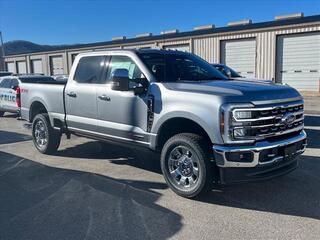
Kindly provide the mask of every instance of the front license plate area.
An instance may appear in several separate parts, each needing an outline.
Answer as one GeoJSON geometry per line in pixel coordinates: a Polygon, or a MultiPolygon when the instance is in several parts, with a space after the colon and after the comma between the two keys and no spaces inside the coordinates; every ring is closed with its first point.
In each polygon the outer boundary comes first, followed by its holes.
{"type": "Polygon", "coordinates": [[[297,149],[297,148],[295,144],[291,144],[293,145],[286,146],[284,149],[284,155],[285,159],[289,159],[293,157],[293,155],[294,157],[297,149]]]}

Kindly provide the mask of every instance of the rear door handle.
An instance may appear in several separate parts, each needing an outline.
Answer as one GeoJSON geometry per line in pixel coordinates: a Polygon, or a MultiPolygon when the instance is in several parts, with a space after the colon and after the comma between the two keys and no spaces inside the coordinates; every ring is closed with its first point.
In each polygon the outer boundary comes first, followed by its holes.
{"type": "Polygon", "coordinates": [[[70,97],[75,97],[73,98],[77,97],[76,93],[74,92],[70,92],[66,94],[70,97]]]}
{"type": "Polygon", "coordinates": [[[98,96],[99,99],[105,101],[110,101],[111,100],[110,97],[109,97],[105,95],[100,95],[102,96],[98,96]]]}

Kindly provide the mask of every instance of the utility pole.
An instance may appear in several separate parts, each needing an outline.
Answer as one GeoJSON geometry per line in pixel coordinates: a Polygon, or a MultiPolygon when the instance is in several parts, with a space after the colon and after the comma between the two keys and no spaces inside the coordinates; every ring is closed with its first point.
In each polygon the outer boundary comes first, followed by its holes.
{"type": "Polygon", "coordinates": [[[3,65],[2,64],[2,68],[5,72],[6,71],[5,56],[5,52],[3,40],[2,33],[0,30],[0,39],[2,48],[2,52],[1,56],[2,60],[1,61],[3,65]]]}

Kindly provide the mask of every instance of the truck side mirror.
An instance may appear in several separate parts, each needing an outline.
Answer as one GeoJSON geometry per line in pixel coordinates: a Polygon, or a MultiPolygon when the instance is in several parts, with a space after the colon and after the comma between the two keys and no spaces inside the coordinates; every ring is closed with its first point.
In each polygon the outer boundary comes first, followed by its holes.
{"type": "Polygon", "coordinates": [[[122,69],[122,68],[120,69],[116,69],[112,72],[111,79],[111,89],[117,91],[128,91],[129,89],[129,73],[127,69],[122,69]]]}

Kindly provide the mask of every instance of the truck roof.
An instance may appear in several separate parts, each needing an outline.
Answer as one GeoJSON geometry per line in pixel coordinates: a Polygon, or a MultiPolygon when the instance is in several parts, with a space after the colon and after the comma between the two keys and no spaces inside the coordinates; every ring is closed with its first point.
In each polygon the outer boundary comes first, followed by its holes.
{"type": "Polygon", "coordinates": [[[150,49],[112,49],[97,51],[91,52],[79,53],[78,56],[92,56],[103,53],[111,53],[109,52],[117,53],[121,52],[126,53],[149,53],[168,54],[187,54],[187,52],[177,50],[173,50],[159,49],[154,48],[150,49]]]}

